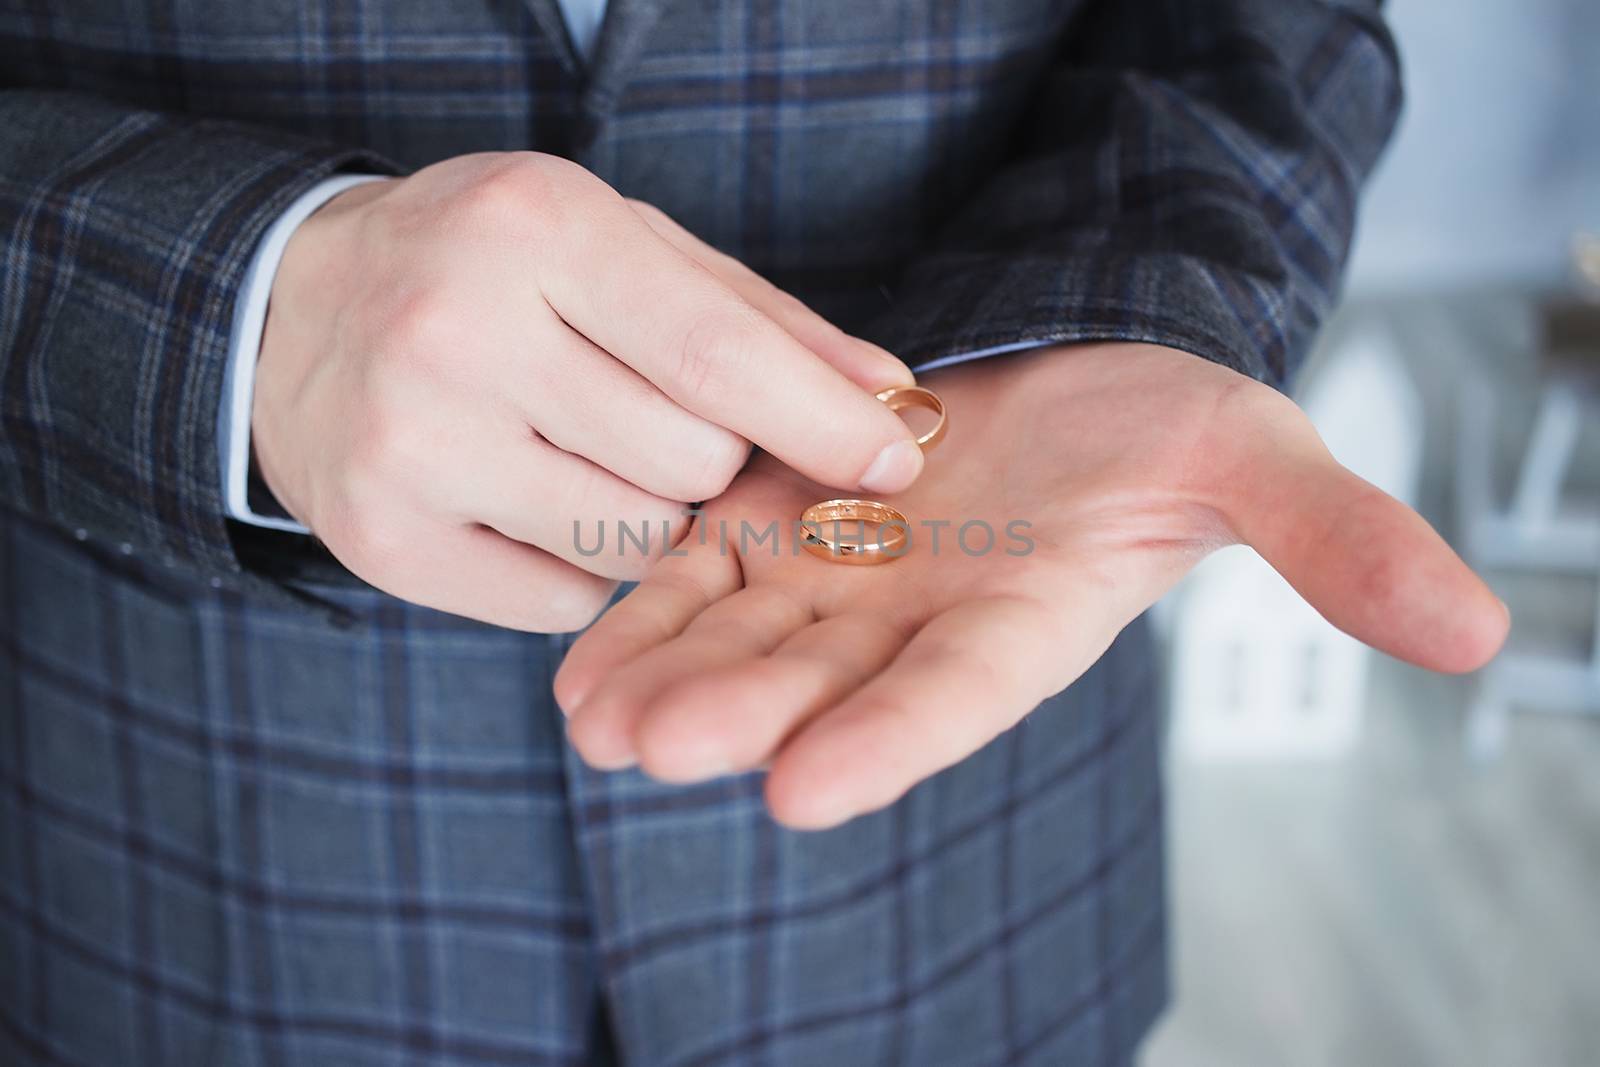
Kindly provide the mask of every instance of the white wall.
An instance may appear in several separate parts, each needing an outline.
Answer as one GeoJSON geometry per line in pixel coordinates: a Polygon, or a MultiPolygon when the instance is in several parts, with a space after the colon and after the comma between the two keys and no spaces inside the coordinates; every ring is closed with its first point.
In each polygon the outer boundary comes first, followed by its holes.
{"type": "Polygon", "coordinates": [[[1565,277],[1570,236],[1581,226],[1600,232],[1600,0],[1390,0],[1388,15],[1399,40],[1406,71],[1408,105],[1398,133],[1371,186],[1365,202],[1350,279],[1351,291],[1360,294],[1504,283],[1547,282],[1565,277]]]}

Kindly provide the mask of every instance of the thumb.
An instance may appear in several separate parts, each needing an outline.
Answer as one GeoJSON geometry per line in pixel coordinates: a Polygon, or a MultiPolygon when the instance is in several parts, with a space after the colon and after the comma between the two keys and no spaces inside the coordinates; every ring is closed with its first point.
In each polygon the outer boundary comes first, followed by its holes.
{"type": "Polygon", "coordinates": [[[903,362],[882,348],[845,332],[814,311],[797,298],[773,284],[735,258],[704,243],[660,209],[645,202],[630,200],[629,205],[658,235],[711,272],[738,295],[853,382],[874,393],[890,387],[914,384],[914,375],[903,362]]]}
{"type": "Polygon", "coordinates": [[[1378,649],[1420,666],[1453,673],[1475,670],[1490,660],[1503,644],[1510,624],[1507,608],[1420,515],[1336,462],[1306,421],[1298,447],[1266,450],[1258,443],[1255,456],[1243,463],[1223,512],[1239,538],[1254,548],[1315,608],[1337,628],[1378,649]]]}

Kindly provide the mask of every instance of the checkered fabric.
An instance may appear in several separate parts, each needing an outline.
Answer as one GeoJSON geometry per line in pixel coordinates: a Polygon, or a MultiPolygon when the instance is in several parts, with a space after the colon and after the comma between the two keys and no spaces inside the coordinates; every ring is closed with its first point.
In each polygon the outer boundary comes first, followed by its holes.
{"type": "Polygon", "coordinates": [[[6,618],[0,747],[0,1063],[82,1065],[342,1065],[769,1064],[777,1067],[1122,1063],[1164,1000],[1164,936],[1152,657],[1143,629],[1132,628],[1082,681],[980,754],[918,788],[891,809],[821,835],[782,831],[763,812],[757,774],[684,789],[590,771],[568,753],[548,684],[566,640],[501,631],[405,605],[376,593],[327,589],[357,620],[339,627],[291,608],[265,608],[14,518],[0,527],[6,618]]]}
{"type": "Polygon", "coordinates": [[[754,776],[684,789],[585,770],[569,756],[548,691],[565,639],[508,633],[409,607],[364,587],[297,541],[232,527],[223,517],[214,433],[229,326],[243,269],[262,232],[295,196],[337,170],[396,173],[466,151],[534,148],[568,155],[917,365],[963,352],[1046,341],[1137,339],[1170,344],[1282,385],[1334,296],[1361,181],[1389,133],[1398,103],[1395,52],[1370,3],[1307,0],[612,0],[592,67],[578,62],[553,0],[0,0],[0,1062],[87,1065],[469,1064],[1064,1065],[1124,1062],[1165,997],[1153,677],[1145,631],[1131,627],[1087,677],[1007,735],[882,813],[820,835],[785,833],[762,815],[754,776]]]}

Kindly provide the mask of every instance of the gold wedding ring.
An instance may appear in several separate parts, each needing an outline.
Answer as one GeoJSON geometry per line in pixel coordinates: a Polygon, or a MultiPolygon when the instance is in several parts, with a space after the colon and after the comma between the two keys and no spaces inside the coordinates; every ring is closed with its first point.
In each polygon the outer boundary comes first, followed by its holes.
{"type": "MultiPolygon", "coordinates": [[[[881,502],[855,499],[834,499],[812,505],[802,513],[800,521],[801,544],[811,554],[832,562],[853,565],[876,565],[898,558],[909,550],[910,525],[904,514],[881,502]],[[856,532],[856,536],[845,536],[846,523],[856,532]],[[869,538],[866,531],[872,526],[876,527],[875,537],[869,538]]],[[[916,443],[926,452],[944,438],[947,425],[946,410],[941,399],[933,391],[917,386],[902,386],[883,390],[875,395],[893,411],[916,407],[933,412],[938,418],[932,429],[916,438],[916,443]]]]}
{"type": "Polygon", "coordinates": [[[921,408],[933,412],[938,418],[933,428],[916,439],[916,443],[926,451],[931,449],[943,439],[947,426],[945,406],[938,395],[930,390],[917,386],[903,386],[886,389],[876,394],[876,398],[883,402],[894,412],[909,408],[921,408]]]}
{"type": "Polygon", "coordinates": [[[909,523],[902,513],[880,502],[854,499],[834,499],[812,505],[802,513],[800,521],[802,546],[811,554],[833,562],[855,565],[872,565],[884,563],[899,557],[908,549],[909,523]],[[860,532],[853,536],[844,530],[847,525],[860,532]],[[876,535],[869,536],[867,531],[875,525],[876,535]]]}

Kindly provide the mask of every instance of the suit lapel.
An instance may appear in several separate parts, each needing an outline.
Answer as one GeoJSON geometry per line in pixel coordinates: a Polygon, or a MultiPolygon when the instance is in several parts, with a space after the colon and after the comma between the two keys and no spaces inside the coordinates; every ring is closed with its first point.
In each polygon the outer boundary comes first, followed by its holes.
{"type": "Polygon", "coordinates": [[[564,70],[575,78],[582,78],[585,72],[582,58],[578,53],[561,9],[558,0],[524,0],[526,5],[541,33],[554,44],[564,70]]]}
{"type": "MultiPolygon", "coordinates": [[[[609,114],[621,90],[630,78],[634,63],[648,41],[650,32],[661,15],[667,0],[609,0],[597,41],[596,49],[584,85],[581,107],[593,120],[609,114]]],[[[553,7],[555,0],[547,0],[553,7]]]]}

